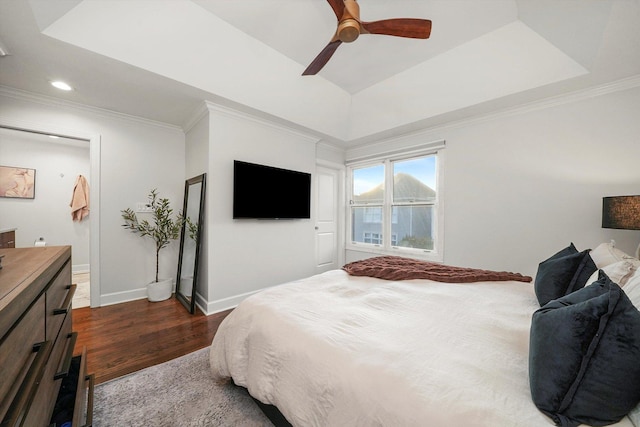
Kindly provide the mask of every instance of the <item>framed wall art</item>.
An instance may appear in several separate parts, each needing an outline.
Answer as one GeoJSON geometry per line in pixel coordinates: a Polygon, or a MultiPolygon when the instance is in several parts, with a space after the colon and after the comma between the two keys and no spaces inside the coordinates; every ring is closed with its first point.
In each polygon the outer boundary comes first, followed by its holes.
{"type": "Polygon", "coordinates": [[[0,166],[0,197],[11,198],[17,198],[34,199],[35,195],[35,169],[15,167],[5,166],[0,166]]]}

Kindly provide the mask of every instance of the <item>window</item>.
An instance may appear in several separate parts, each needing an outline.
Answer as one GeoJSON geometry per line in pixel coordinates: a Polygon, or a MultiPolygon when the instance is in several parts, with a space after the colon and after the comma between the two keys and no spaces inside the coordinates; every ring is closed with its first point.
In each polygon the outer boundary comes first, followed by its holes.
{"type": "Polygon", "coordinates": [[[365,207],[364,210],[363,217],[364,215],[363,221],[366,223],[382,223],[382,209],[378,208],[370,207],[365,207]]]}
{"type": "Polygon", "coordinates": [[[377,233],[365,232],[364,231],[363,242],[367,243],[378,244],[382,244],[381,234],[377,233]]]}
{"type": "Polygon", "coordinates": [[[412,157],[381,159],[374,163],[353,164],[347,168],[350,180],[348,197],[350,213],[348,249],[397,254],[413,254],[436,260],[442,260],[441,230],[439,226],[438,215],[441,210],[438,195],[438,175],[441,170],[438,151],[412,157]]]}
{"type": "MultiPolygon", "coordinates": [[[[371,243],[379,245],[383,244],[382,243],[382,237],[380,234],[376,233],[364,232],[363,241],[365,243],[371,243]]],[[[392,239],[391,237],[392,243],[391,241],[392,245],[397,245],[397,234],[392,234],[392,239]]]]}

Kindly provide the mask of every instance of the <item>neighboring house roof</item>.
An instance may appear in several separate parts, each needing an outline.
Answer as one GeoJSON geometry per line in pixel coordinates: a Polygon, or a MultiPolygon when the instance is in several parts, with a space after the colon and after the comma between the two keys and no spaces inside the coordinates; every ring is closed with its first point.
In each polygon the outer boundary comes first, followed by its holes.
{"type": "MultiPolygon", "coordinates": [[[[431,188],[411,175],[403,173],[399,173],[394,176],[394,202],[417,202],[432,201],[436,196],[436,191],[431,188]]],[[[384,184],[383,183],[366,192],[354,197],[355,202],[362,203],[381,203],[383,199],[384,184]]]]}

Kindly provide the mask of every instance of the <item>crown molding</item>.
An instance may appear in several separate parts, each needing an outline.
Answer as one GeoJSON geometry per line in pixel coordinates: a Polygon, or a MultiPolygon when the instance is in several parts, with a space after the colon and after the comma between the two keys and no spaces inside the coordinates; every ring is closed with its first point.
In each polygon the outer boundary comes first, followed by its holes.
{"type": "Polygon", "coordinates": [[[301,131],[274,121],[258,117],[254,115],[208,101],[204,101],[205,106],[209,113],[214,113],[233,118],[236,118],[248,121],[282,132],[295,136],[304,140],[303,142],[316,143],[321,139],[318,137],[301,131]]]}
{"type": "Polygon", "coordinates": [[[630,77],[600,85],[590,87],[563,94],[553,96],[511,107],[465,119],[455,121],[439,126],[435,126],[429,129],[429,131],[453,128],[504,118],[563,105],[595,98],[613,93],[640,87],[640,74],[630,77]]]}
{"type": "Polygon", "coordinates": [[[209,110],[205,101],[196,108],[190,116],[184,123],[182,127],[185,134],[189,132],[199,121],[208,116],[209,110]]]}
{"type": "Polygon", "coordinates": [[[347,150],[343,147],[338,146],[327,142],[322,140],[319,140],[316,144],[317,147],[331,152],[335,152],[335,153],[344,155],[346,151],[347,150]]]}
{"type": "Polygon", "coordinates": [[[363,150],[371,149],[377,146],[382,146],[401,142],[403,139],[407,139],[422,135],[430,134],[500,119],[581,101],[599,97],[609,94],[640,87],[640,75],[636,75],[608,83],[559,95],[552,96],[523,104],[465,118],[425,127],[367,143],[352,146],[346,149],[347,158],[363,150]]]}
{"type": "Polygon", "coordinates": [[[568,104],[599,97],[609,94],[640,87],[640,75],[636,75],[631,77],[559,95],[552,96],[539,100],[526,103],[513,107],[503,109],[493,112],[455,121],[423,130],[430,130],[428,131],[456,128],[473,124],[481,123],[498,119],[568,104]]]}
{"type": "Polygon", "coordinates": [[[182,127],[154,120],[97,107],[90,106],[76,102],[66,100],[62,100],[58,98],[26,91],[2,85],[0,85],[0,96],[6,96],[14,99],[32,102],[51,107],[65,108],[72,109],[99,116],[104,118],[124,120],[132,122],[164,128],[169,130],[183,132],[182,127]]]}

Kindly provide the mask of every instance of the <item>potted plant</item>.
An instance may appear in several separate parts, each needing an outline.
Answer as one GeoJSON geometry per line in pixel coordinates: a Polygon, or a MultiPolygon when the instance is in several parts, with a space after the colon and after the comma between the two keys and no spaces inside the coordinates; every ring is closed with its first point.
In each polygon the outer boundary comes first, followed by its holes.
{"type": "Polygon", "coordinates": [[[155,281],[147,285],[148,300],[152,301],[160,301],[168,299],[171,295],[172,291],[172,278],[159,280],[159,252],[164,248],[173,240],[178,239],[184,221],[184,217],[180,212],[176,218],[172,217],[173,211],[167,198],[159,198],[156,189],[152,189],[148,197],[149,202],[147,205],[151,210],[153,221],[151,222],[145,220],[139,221],[134,211],[129,208],[121,211],[125,224],[122,226],[143,237],[149,237],[154,240],[156,248],[156,260],[155,281]]]}
{"type": "Polygon", "coordinates": [[[184,250],[183,253],[184,258],[181,274],[183,275],[180,279],[180,289],[184,296],[188,297],[192,297],[194,275],[193,275],[195,251],[196,252],[195,246],[197,243],[199,226],[197,222],[193,222],[189,217],[185,217],[185,225],[188,236],[188,238],[185,243],[185,248],[188,246],[190,250],[184,250]]]}

